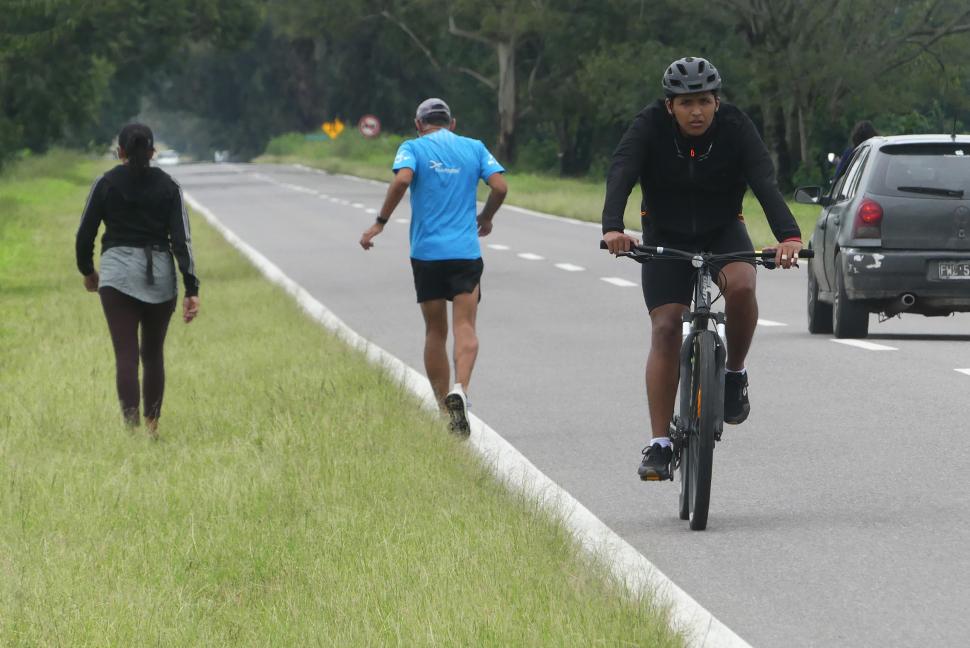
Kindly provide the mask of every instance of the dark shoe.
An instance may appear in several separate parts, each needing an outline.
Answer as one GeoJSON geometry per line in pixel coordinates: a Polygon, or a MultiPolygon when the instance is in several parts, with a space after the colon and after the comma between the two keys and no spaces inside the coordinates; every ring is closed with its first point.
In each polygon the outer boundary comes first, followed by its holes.
{"type": "Polygon", "coordinates": [[[750,405],[748,397],[748,385],[747,372],[742,373],[725,373],[724,411],[724,422],[730,424],[739,424],[746,420],[750,411],[750,405]]]}
{"type": "Polygon", "coordinates": [[[638,474],[642,481],[658,481],[670,479],[670,466],[673,452],[671,446],[663,447],[659,443],[648,446],[642,451],[643,459],[638,469],[638,474]]]}
{"type": "Polygon", "coordinates": [[[450,431],[460,437],[468,437],[470,433],[470,427],[467,412],[468,406],[466,397],[461,388],[457,386],[445,397],[444,402],[445,407],[450,417],[450,431]]]}

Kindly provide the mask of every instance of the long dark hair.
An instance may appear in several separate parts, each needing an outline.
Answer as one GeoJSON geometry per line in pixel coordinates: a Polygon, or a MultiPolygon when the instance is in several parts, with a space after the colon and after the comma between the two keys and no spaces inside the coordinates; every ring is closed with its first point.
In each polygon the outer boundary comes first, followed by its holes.
{"type": "Polygon", "coordinates": [[[118,136],[118,143],[127,156],[129,169],[136,175],[144,175],[150,167],[150,161],[154,151],[154,137],[150,127],[140,123],[132,123],[123,127],[118,136]]]}
{"type": "Polygon", "coordinates": [[[850,141],[853,148],[857,147],[863,142],[878,135],[878,133],[872,123],[868,120],[858,121],[852,130],[850,137],[850,141]]]}

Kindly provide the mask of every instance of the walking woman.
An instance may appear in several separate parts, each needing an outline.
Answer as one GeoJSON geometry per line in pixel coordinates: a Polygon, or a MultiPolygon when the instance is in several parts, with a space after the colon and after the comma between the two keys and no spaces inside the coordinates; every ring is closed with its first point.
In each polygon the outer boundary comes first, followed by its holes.
{"type": "Polygon", "coordinates": [[[115,352],[117,389],[125,423],[131,427],[139,426],[139,355],[143,366],[143,398],[145,423],[150,436],[156,439],[165,383],[163,348],[167,329],[177,301],[177,287],[173,252],[184,281],[183,319],[188,324],[199,312],[199,286],[192,252],[189,222],[179,185],[163,171],[149,164],[155,152],[153,132],[146,125],[135,123],[124,126],[118,137],[118,155],[122,163],[106,173],[94,183],[82,216],[76,239],[76,261],[87,291],[99,293],[115,352]],[[102,221],[105,226],[101,248],[100,274],[94,269],[93,256],[95,238],[102,221]]]}

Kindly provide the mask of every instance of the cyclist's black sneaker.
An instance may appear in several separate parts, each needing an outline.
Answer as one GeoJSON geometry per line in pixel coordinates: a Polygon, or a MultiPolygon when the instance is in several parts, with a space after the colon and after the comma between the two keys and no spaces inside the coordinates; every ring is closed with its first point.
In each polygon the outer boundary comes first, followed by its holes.
{"type": "Polygon", "coordinates": [[[659,443],[648,446],[642,451],[643,459],[638,469],[638,473],[642,481],[658,481],[670,479],[670,466],[673,452],[670,446],[662,447],[659,443]]]}
{"type": "Polygon", "coordinates": [[[735,373],[727,372],[725,376],[724,411],[724,422],[730,424],[739,424],[746,420],[750,411],[750,405],[748,397],[748,385],[747,372],[735,373]]]}

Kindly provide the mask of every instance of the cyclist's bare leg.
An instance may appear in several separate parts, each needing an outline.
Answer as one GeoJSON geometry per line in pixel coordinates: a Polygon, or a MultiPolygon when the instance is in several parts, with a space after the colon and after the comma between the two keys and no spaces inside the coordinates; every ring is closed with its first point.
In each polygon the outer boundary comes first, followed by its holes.
{"type": "Polygon", "coordinates": [[[456,383],[462,384],[463,390],[467,393],[472,371],[477,357],[479,346],[476,330],[476,321],[479,298],[479,286],[471,293],[464,293],[456,295],[453,300],[454,355],[456,383]]]}
{"type": "Polygon", "coordinates": [[[745,367],[745,360],[751,345],[758,318],[758,306],[755,293],[756,285],[756,270],[752,264],[741,262],[726,264],[718,280],[725,299],[727,351],[726,368],[733,371],[739,371],[745,367]]]}
{"type": "Polygon", "coordinates": [[[427,375],[439,405],[442,406],[444,398],[449,390],[450,369],[446,349],[448,330],[447,304],[445,299],[422,301],[420,305],[426,327],[426,334],[424,352],[424,361],[427,375]]]}
{"type": "Polygon", "coordinates": [[[679,384],[680,355],[682,324],[682,315],[689,309],[678,302],[659,306],[650,311],[652,328],[651,335],[651,345],[646,368],[646,384],[652,434],[654,438],[668,436],[669,428],[679,384]]]}

